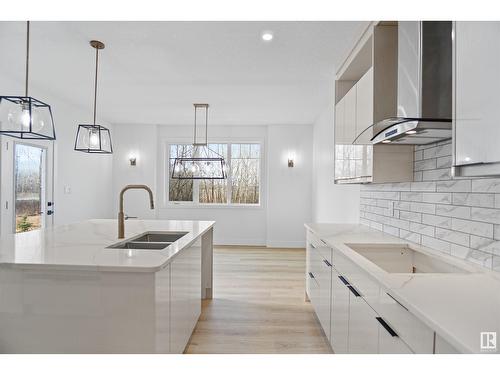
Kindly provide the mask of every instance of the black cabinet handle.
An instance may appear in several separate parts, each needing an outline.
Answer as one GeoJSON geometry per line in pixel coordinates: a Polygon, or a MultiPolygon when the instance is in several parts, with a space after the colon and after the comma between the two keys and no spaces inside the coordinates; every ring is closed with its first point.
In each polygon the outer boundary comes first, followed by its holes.
{"type": "Polygon", "coordinates": [[[315,278],[312,272],[308,272],[308,273],[310,277],[310,278],[314,279],[315,278]]]}
{"type": "Polygon", "coordinates": [[[310,242],[310,246],[312,249],[316,249],[316,247],[311,243],[310,242]]]}
{"type": "Polygon", "coordinates": [[[332,267],[332,265],[329,261],[324,259],[323,261],[328,267],[332,267]]]}
{"type": "Polygon", "coordinates": [[[380,317],[376,317],[376,319],[386,330],[392,337],[398,337],[397,333],[386,323],[384,319],[380,317]]]}
{"type": "Polygon", "coordinates": [[[349,282],[342,276],[338,276],[341,281],[346,285],[348,286],[349,284],[349,282]]]}
{"type": "Polygon", "coordinates": [[[350,285],[347,285],[347,287],[356,297],[360,297],[361,295],[355,288],[350,285]]]}

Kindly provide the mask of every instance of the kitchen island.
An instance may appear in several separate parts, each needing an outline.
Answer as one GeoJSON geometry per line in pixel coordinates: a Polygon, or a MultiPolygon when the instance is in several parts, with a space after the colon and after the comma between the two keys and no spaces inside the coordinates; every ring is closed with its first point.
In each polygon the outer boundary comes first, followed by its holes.
{"type": "Polygon", "coordinates": [[[90,220],[56,228],[0,237],[0,353],[183,353],[201,312],[201,299],[212,299],[213,235],[214,221],[129,220],[125,226],[125,241],[117,239],[117,220],[90,220]],[[142,234],[175,234],[180,238],[160,249],[127,247],[127,239],[139,238],[142,234]],[[110,248],[110,246],[120,246],[125,248],[110,248]]]}

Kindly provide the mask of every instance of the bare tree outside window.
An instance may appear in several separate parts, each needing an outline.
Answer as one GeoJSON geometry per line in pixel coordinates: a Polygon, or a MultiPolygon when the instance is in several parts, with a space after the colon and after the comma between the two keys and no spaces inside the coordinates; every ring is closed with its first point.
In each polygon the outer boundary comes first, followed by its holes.
{"type": "Polygon", "coordinates": [[[260,204],[260,170],[261,146],[257,143],[243,143],[233,144],[217,143],[207,145],[210,149],[223,156],[226,162],[228,178],[223,180],[211,180],[207,179],[195,180],[180,180],[171,178],[175,157],[185,157],[191,154],[193,150],[192,145],[182,144],[170,145],[169,154],[169,202],[192,202],[202,204],[260,204]],[[228,184],[230,180],[232,190],[228,193],[228,184]]]}
{"type": "MultiPolygon", "coordinates": [[[[199,203],[215,203],[222,204],[227,203],[227,179],[221,180],[217,179],[211,180],[207,179],[205,180],[200,180],[199,185],[199,203]]],[[[208,148],[214,151],[223,156],[226,161],[227,157],[228,144],[209,144],[208,148]]]]}
{"type": "Polygon", "coordinates": [[[193,179],[173,179],[172,176],[174,162],[175,158],[180,157],[187,157],[192,154],[193,145],[178,144],[180,145],[170,145],[169,160],[169,201],[175,202],[188,201],[193,202],[193,179]]]}
{"type": "Polygon", "coordinates": [[[258,204],[260,199],[259,195],[260,191],[260,144],[231,144],[231,202],[243,204],[258,204]]]}

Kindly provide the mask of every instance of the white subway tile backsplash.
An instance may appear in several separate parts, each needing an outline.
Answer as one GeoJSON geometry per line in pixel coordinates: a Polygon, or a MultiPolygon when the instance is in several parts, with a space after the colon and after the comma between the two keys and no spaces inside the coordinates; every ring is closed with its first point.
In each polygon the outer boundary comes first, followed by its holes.
{"type": "Polygon", "coordinates": [[[471,209],[471,218],[474,220],[482,221],[496,224],[500,224],[500,209],[481,208],[473,207],[471,209]]]}
{"type": "Polygon", "coordinates": [[[470,236],[467,234],[451,230],[440,228],[436,228],[435,233],[435,237],[439,239],[454,243],[455,244],[462,246],[466,246],[468,247],[470,243],[469,238],[470,240],[470,236]]]}
{"type": "Polygon", "coordinates": [[[452,164],[452,156],[450,155],[451,156],[446,156],[440,157],[436,159],[436,168],[451,168],[452,164]]]}
{"type": "Polygon", "coordinates": [[[410,231],[429,236],[434,237],[435,235],[435,227],[419,223],[411,222],[410,225],[410,231]]]}
{"type": "Polygon", "coordinates": [[[437,161],[437,159],[427,159],[425,160],[415,161],[414,166],[414,171],[422,171],[427,170],[436,169],[437,161]]]}
{"type": "Polygon", "coordinates": [[[451,172],[450,168],[446,168],[444,169],[424,170],[423,173],[423,181],[430,181],[449,180],[451,177],[451,172]]]}
{"type": "Polygon", "coordinates": [[[439,216],[426,214],[422,214],[422,223],[429,225],[432,225],[437,227],[446,228],[451,228],[452,224],[452,218],[448,217],[439,216]]]}
{"type": "Polygon", "coordinates": [[[471,216],[471,207],[458,206],[448,205],[441,205],[439,203],[436,207],[435,214],[438,215],[458,218],[469,219],[471,216]]]}
{"type": "Polygon", "coordinates": [[[450,204],[451,202],[451,193],[436,193],[424,192],[423,194],[422,192],[422,197],[421,201],[424,202],[429,203],[433,203],[450,204]]]}
{"type": "Polygon", "coordinates": [[[495,194],[466,193],[453,193],[452,202],[455,205],[459,205],[481,207],[493,207],[495,200],[495,194]]]}
{"type": "Polygon", "coordinates": [[[500,193],[500,178],[487,178],[483,179],[477,179],[472,181],[472,191],[474,192],[493,193],[500,193]]]}
{"type": "Polygon", "coordinates": [[[411,202],[410,205],[410,210],[416,212],[432,214],[436,214],[436,205],[428,203],[423,203],[411,202]]]}
{"type": "Polygon", "coordinates": [[[416,150],[414,154],[414,161],[419,161],[423,159],[423,150],[416,150]]]}
{"type": "Polygon", "coordinates": [[[416,222],[422,222],[422,214],[420,213],[408,211],[400,211],[399,216],[400,219],[405,220],[416,222]]]}
{"type": "Polygon", "coordinates": [[[404,201],[417,202],[421,202],[422,200],[422,192],[401,192],[401,200],[404,201]]]}
{"type": "Polygon", "coordinates": [[[493,233],[494,229],[493,224],[480,222],[475,221],[452,218],[452,225],[451,227],[453,230],[463,232],[480,236],[493,238],[493,233]]]}
{"type": "Polygon", "coordinates": [[[411,184],[411,191],[436,191],[436,182],[414,182],[412,183],[411,184]]]}
{"type": "Polygon", "coordinates": [[[360,196],[360,223],[401,238],[405,240],[435,249],[500,272],[500,178],[462,179],[451,179],[452,151],[452,143],[448,140],[434,144],[416,146],[414,156],[414,181],[402,183],[372,184],[362,186],[360,196]]]}
{"type": "Polygon", "coordinates": [[[421,244],[435,250],[440,251],[446,253],[450,253],[451,251],[451,243],[438,239],[431,237],[430,237],[423,235],[422,237],[421,244]]]}
{"type": "Polygon", "coordinates": [[[471,190],[471,180],[451,180],[449,181],[441,181],[437,182],[436,187],[436,191],[441,192],[470,192],[471,190]]]}

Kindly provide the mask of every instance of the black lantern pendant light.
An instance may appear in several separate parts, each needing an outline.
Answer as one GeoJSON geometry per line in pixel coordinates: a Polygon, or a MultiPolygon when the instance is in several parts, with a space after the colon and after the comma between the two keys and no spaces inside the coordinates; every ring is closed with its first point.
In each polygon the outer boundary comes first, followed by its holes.
{"type": "Polygon", "coordinates": [[[194,127],[194,141],[192,147],[188,147],[184,149],[184,154],[178,155],[174,160],[172,175],[172,179],[202,179],[213,180],[224,179],[227,177],[224,157],[208,146],[208,104],[200,104],[194,103],[195,114],[194,127]]]}
{"type": "Polygon", "coordinates": [[[0,134],[22,139],[52,140],[56,139],[52,114],[50,105],[34,98],[29,96],[28,91],[29,66],[30,28],[30,22],[27,20],[26,58],[25,89],[25,96],[0,96],[0,134]]]}
{"type": "Polygon", "coordinates": [[[93,124],[79,124],[75,144],[75,150],[87,153],[109,154],[113,153],[110,133],[109,129],[101,125],[96,124],[96,114],[97,92],[98,74],[99,50],[104,49],[105,45],[101,41],[91,40],[90,45],[96,50],[94,92],[94,97],[93,124]]]}

